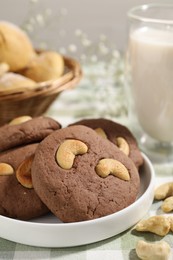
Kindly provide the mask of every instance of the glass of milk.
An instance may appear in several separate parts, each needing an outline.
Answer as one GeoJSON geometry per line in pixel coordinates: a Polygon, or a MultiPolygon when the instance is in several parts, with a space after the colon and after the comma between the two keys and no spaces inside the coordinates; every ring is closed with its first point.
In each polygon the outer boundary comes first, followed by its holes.
{"type": "Polygon", "coordinates": [[[158,162],[167,161],[173,161],[173,5],[167,4],[150,4],[132,8],[128,13],[129,23],[129,32],[125,71],[126,87],[130,124],[131,129],[137,137],[141,149],[149,155],[151,159],[158,162]]]}

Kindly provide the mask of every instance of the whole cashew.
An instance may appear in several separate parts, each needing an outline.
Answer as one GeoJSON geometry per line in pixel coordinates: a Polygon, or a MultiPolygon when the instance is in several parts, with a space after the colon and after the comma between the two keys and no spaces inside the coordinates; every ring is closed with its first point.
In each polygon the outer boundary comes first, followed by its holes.
{"type": "Polygon", "coordinates": [[[13,168],[10,164],[4,163],[0,163],[0,176],[5,175],[12,175],[14,173],[14,169],[13,168]]]}
{"type": "Polygon", "coordinates": [[[173,233],[173,216],[168,216],[168,217],[170,224],[170,229],[173,233]]]}
{"type": "Polygon", "coordinates": [[[72,168],[75,157],[75,156],[80,154],[81,155],[87,153],[88,149],[87,145],[84,143],[78,140],[72,139],[67,139],[69,140],[65,140],[59,147],[56,153],[56,160],[60,167],[64,169],[70,169],[72,168]]]}
{"type": "Polygon", "coordinates": [[[140,240],[137,242],[136,249],[136,253],[139,258],[145,260],[168,260],[171,250],[169,244],[164,241],[160,241],[155,243],[148,243],[142,240],[140,240]]]}
{"type": "Polygon", "coordinates": [[[156,188],[155,192],[154,197],[156,200],[161,200],[166,198],[170,196],[173,196],[173,182],[171,182],[163,184],[156,188]]]}
{"type": "Polygon", "coordinates": [[[171,227],[170,221],[167,217],[163,216],[153,216],[145,220],[141,220],[135,227],[136,230],[139,231],[145,231],[154,233],[161,236],[165,236],[170,230],[170,225],[171,227]]]}
{"type": "Polygon", "coordinates": [[[173,211],[173,196],[169,196],[171,197],[166,198],[161,206],[161,208],[163,211],[163,212],[167,213],[173,211]]]}
{"type": "Polygon", "coordinates": [[[95,130],[97,134],[101,136],[102,138],[107,139],[107,136],[105,132],[102,128],[96,128],[95,130]]]}
{"type": "Polygon", "coordinates": [[[101,159],[97,165],[96,166],[96,171],[98,175],[104,178],[111,174],[123,180],[129,181],[130,180],[130,176],[128,171],[126,167],[120,162],[114,159],[109,159],[105,158],[107,159],[101,159]]]}
{"type": "Polygon", "coordinates": [[[34,155],[31,155],[31,156],[25,159],[19,166],[16,171],[16,177],[19,183],[26,188],[30,188],[29,189],[33,188],[31,173],[31,167],[34,157],[34,155]]]}
{"type": "Polygon", "coordinates": [[[130,152],[129,146],[126,140],[122,137],[117,137],[116,139],[118,148],[128,156],[130,152]]]}
{"type": "MultiPolygon", "coordinates": [[[[116,143],[119,149],[123,152],[128,156],[130,152],[130,149],[128,144],[126,140],[122,137],[117,137],[116,139],[116,143]]],[[[102,128],[96,128],[95,130],[102,138],[107,139],[107,136],[105,132],[102,128]]]]}
{"type": "Polygon", "coordinates": [[[23,123],[32,119],[32,117],[28,116],[23,116],[15,118],[11,121],[10,121],[9,125],[17,125],[23,123]]]}

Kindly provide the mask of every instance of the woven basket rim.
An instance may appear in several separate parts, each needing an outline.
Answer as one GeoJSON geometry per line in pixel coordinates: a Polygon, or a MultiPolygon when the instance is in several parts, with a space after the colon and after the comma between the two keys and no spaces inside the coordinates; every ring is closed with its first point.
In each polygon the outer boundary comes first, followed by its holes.
{"type": "Polygon", "coordinates": [[[59,78],[55,80],[48,81],[39,83],[36,87],[31,89],[26,87],[13,90],[6,91],[0,91],[0,101],[14,100],[16,101],[34,97],[37,96],[45,96],[54,95],[59,93],[64,90],[69,89],[75,86],[80,80],[82,76],[82,71],[81,67],[79,63],[76,59],[66,56],[63,56],[64,61],[65,65],[65,71],[63,75],[59,78]]]}

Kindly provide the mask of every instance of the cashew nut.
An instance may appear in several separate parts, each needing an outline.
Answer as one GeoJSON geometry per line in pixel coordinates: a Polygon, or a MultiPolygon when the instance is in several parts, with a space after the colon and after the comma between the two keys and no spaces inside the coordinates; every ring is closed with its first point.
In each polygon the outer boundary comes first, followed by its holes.
{"type": "MultiPolygon", "coordinates": [[[[130,149],[128,144],[126,140],[122,137],[118,137],[117,136],[116,141],[118,148],[128,156],[130,152],[130,149]]],[[[96,128],[95,130],[102,138],[107,139],[107,136],[105,132],[102,128],[96,128]]]]}
{"type": "Polygon", "coordinates": [[[128,156],[130,152],[129,146],[126,140],[122,137],[117,137],[116,139],[118,148],[128,156]]]}
{"type": "Polygon", "coordinates": [[[169,244],[164,241],[160,241],[155,243],[149,243],[142,240],[140,240],[137,242],[136,249],[136,253],[139,258],[145,260],[168,260],[170,255],[171,249],[169,245],[169,244]]]}
{"type": "Polygon", "coordinates": [[[34,157],[34,155],[31,155],[31,156],[24,160],[19,166],[16,171],[16,177],[19,183],[23,186],[27,188],[33,188],[32,180],[31,175],[31,167],[34,157]]]}
{"type": "Polygon", "coordinates": [[[145,220],[141,220],[135,227],[136,230],[139,231],[145,231],[154,233],[161,236],[165,236],[170,230],[170,226],[171,226],[170,222],[168,218],[164,216],[153,216],[145,220]]]}
{"type": "Polygon", "coordinates": [[[168,217],[170,224],[170,229],[173,233],[173,216],[168,216],[168,217]]]}
{"type": "Polygon", "coordinates": [[[74,160],[76,155],[82,155],[86,153],[87,153],[88,149],[87,145],[84,143],[78,140],[72,139],[67,139],[69,140],[65,140],[59,147],[56,153],[56,160],[58,164],[59,164],[61,168],[66,169],[71,169],[73,165],[74,160]]]}
{"type": "Polygon", "coordinates": [[[10,164],[4,163],[0,163],[0,176],[3,175],[12,175],[14,173],[14,169],[13,168],[10,164]]]}
{"type": "Polygon", "coordinates": [[[156,200],[161,200],[166,198],[170,196],[173,196],[173,182],[171,182],[163,184],[156,188],[155,192],[154,197],[156,200]]]}
{"type": "Polygon", "coordinates": [[[10,121],[9,125],[17,125],[23,123],[32,119],[32,117],[28,116],[20,116],[22,117],[18,117],[16,118],[11,121],[10,121]]]}
{"type": "Polygon", "coordinates": [[[102,128],[96,128],[95,130],[97,134],[101,136],[102,138],[107,139],[107,136],[105,132],[102,128]]]}
{"type": "Polygon", "coordinates": [[[98,175],[104,178],[111,174],[123,180],[129,181],[130,180],[130,176],[128,171],[126,167],[120,162],[114,159],[109,159],[105,158],[107,159],[101,159],[97,165],[96,166],[96,171],[98,175]]]}
{"type": "Polygon", "coordinates": [[[166,198],[161,206],[161,208],[163,211],[163,212],[167,213],[172,211],[173,209],[173,196],[169,196],[171,197],[166,198]]]}

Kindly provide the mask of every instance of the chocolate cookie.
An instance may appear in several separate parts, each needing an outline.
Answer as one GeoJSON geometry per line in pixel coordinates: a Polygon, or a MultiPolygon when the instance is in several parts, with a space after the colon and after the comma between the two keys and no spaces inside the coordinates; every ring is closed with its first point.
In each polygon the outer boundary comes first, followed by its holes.
{"type": "Polygon", "coordinates": [[[134,202],[137,196],[139,188],[139,175],[137,169],[131,159],[130,159],[113,144],[109,141],[100,137],[95,131],[90,128],[83,126],[70,126],[56,131],[44,139],[39,145],[36,151],[31,171],[33,184],[34,188],[41,199],[56,216],[64,222],[71,222],[87,220],[98,218],[119,211],[134,202]]]}
{"type": "Polygon", "coordinates": [[[24,220],[28,220],[32,218],[40,216],[48,212],[48,209],[42,202],[31,186],[31,180],[27,174],[29,174],[30,158],[34,155],[37,144],[31,144],[26,146],[11,150],[0,155],[0,214],[5,216],[19,219],[24,220]],[[18,173],[18,179],[15,177],[18,173]]]}
{"type": "Polygon", "coordinates": [[[137,167],[137,168],[143,164],[143,159],[140,151],[138,147],[137,142],[135,138],[128,128],[123,125],[120,124],[107,119],[101,118],[97,119],[87,119],[81,120],[70,125],[84,125],[89,127],[93,129],[100,135],[104,138],[108,139],[122,150],[125,154],[131,158],[137,167]]]}
{"type": "Polygon", "coordinates": [[[25,116],[24,117],[20,117],[15,119],[11,122],[1,127],[0,128],[0,152],[19,146],[40,141],[55,130],[62,128],[60,124],[54,120],[48,117],[42,117],[32,118],[25,116]],[[24,120],[26,119],[27,121],[24,120]]]}

